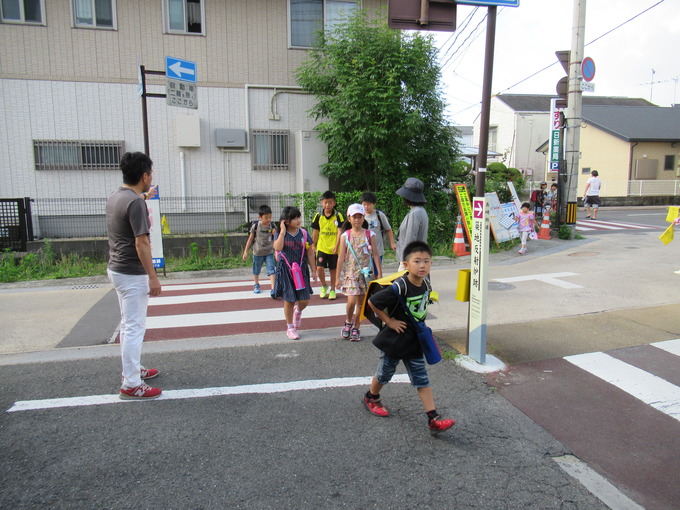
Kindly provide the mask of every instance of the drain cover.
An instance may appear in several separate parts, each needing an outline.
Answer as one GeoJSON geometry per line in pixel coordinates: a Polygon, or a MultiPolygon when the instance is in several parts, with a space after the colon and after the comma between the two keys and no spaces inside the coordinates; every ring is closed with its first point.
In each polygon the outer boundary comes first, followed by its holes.
{"type": "Polygon", "coordinates": [[[93,289],[97,289],[101,287],[101,285],[97,284],[92,284],[88,285],[77,285],[72,287],[71,290],[76,290],[93,289]]]}

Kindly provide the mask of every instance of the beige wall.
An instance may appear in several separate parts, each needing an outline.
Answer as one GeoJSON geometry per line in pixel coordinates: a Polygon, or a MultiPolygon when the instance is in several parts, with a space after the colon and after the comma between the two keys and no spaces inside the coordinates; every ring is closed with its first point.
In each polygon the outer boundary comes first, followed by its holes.
{"type": "Polygon", "coordinates": [[[597,170],[602,181],[608,184],[601,189],[600,196],[616,196],[627,195],[627,183],[629,176],[629,168],[630,144],[591,125],[583,124],[587,127],[580,129],[580,143],[581,159],[579,163],[578,188],[577,187],[578,196],[582,196],[587,180],[590,176],[590,172],[582,173],[583,168],[590,168],[590,170],[597,170]]]}
{"type": "MultiPolygon", "coordinates": [[[[635,146],[633,150],[633,160],[657,160],[657,165],[656,180],[676,180],[676,172],[680,163],[680,145],[672,147],[671,143],[665,142],[642,142],[635,146]],[[673,170],[664,170],[665,156],[675,156],[675,165],[677,167],[673,170]]],[[[633,178],[636,178],[634,173],[633,178]]]]}
{"type": "MultiPolygon", "coordinates": [[[[152,70],[165,70],[165,55],[196,61],[200,86],[241,86],[246,83],[260,84],[295,85],[293,72],[306,57],[306,50],[288,48],[287,0],[205,0],[205,36],[164,34],[162,0],[117,0],[117,30],[72,28],[70,0],[46,0],[45,5],[46,26],[0,24],[0,45],[3,54],[0,63],[0,78],[127,83],[136,83],[139,62],[152,70]]],[[[362,6],[371,11],[386,4],[386,0],[365,0],[362,6]]],[[[163,82],[152,77],[149,82],[163,82]]]]}

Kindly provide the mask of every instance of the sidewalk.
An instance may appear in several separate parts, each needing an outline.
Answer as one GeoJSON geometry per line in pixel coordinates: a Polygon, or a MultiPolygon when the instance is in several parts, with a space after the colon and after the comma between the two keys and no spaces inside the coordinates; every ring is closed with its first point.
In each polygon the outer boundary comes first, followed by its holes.
{"type": "MultiPolygon", "coordinates": [[[[487,351],[508,364],[587,351],[596,343],[604,348],[620,347],[674,338],[680,334],[680,317],[673,313],[673,303],[680,302],[680,286],[670,284],[680,277],[672,273],[680,266],[675,248],[662,245],[652,231],[571,241],[541,240],[530,243],[528,256],[520,257],[512,250],[491,254],[489,271],[487,351]],[[497,280],[555,273],[574,274],[557,280],[576,287],[565,289],[536,279],[503,284],[497,280]]],[[[67,280],[35,281],[0,285],[0,308],[6,328],[0,347],[0,354],[53,350],[93,306],[116,306],[113,298],[103,299],[112,289],[105,276],[67,280]]],[[[439,302],[431,307],[428,322],[438,336],[458,351],[465,353],[468,305],[455,300],[458,269],[469,268],[470,256],[456,259],[436,260],[432,270],[432,282],[440,297],[439,302]]],[[[177,283],[250,278],[250,268],[170,274],[161,281],[177,283]]],[[[201,342],[214,345],[220,338],[186,341],[186,349],[200,348],[201,342]]],[[[330,336],[327,330],[317,330],[309,336],[323,338],[330,336]]],[[[385,272],[396,271],[396,264],[389,264],[385,272]]],[[[94,338],[104,344],[108,338],[94,338]]]]}

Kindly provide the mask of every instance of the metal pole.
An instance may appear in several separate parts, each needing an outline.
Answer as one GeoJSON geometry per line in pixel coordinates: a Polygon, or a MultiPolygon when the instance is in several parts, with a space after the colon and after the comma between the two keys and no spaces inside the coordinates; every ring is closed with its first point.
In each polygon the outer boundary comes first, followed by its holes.
{"type": "Polygon", "coordinates": [[[142,117],[143,127],[144,147],[144,151],[147,156],[149,155],[149,139],[148,120],[147,105],[146,82],[146,73],[144,65],[140,65],[140,73],[142,88],[142,117]]]}
{"type": "Polygon", "coordinates": [[[480,132],[478,162],[477,174],[475,183],[476,191],[475,196],[480,197],[485,196],[485,181],[487,161],[489,132],[491,89],[492,83],[494,50],[497,6],[489,6],[487,17],[486,43],[483,82],[482,104],[480,122],[480,132]]]}

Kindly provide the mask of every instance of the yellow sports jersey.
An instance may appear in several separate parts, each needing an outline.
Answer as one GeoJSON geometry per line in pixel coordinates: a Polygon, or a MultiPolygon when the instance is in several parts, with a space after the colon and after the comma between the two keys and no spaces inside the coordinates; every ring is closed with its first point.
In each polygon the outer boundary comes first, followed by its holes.
{"type": "Polygon", "coordinates": [[[330,217],[326,217],[324,213],[317,213],[314,217],[312,223],[312,228],[319,231],[319,236],[316,245],[317,251],[329,254],[332,254],[336,241],[337,233],[339,228],[345,220],[344,216],[338,212],[334,212],[330,217]]]}

